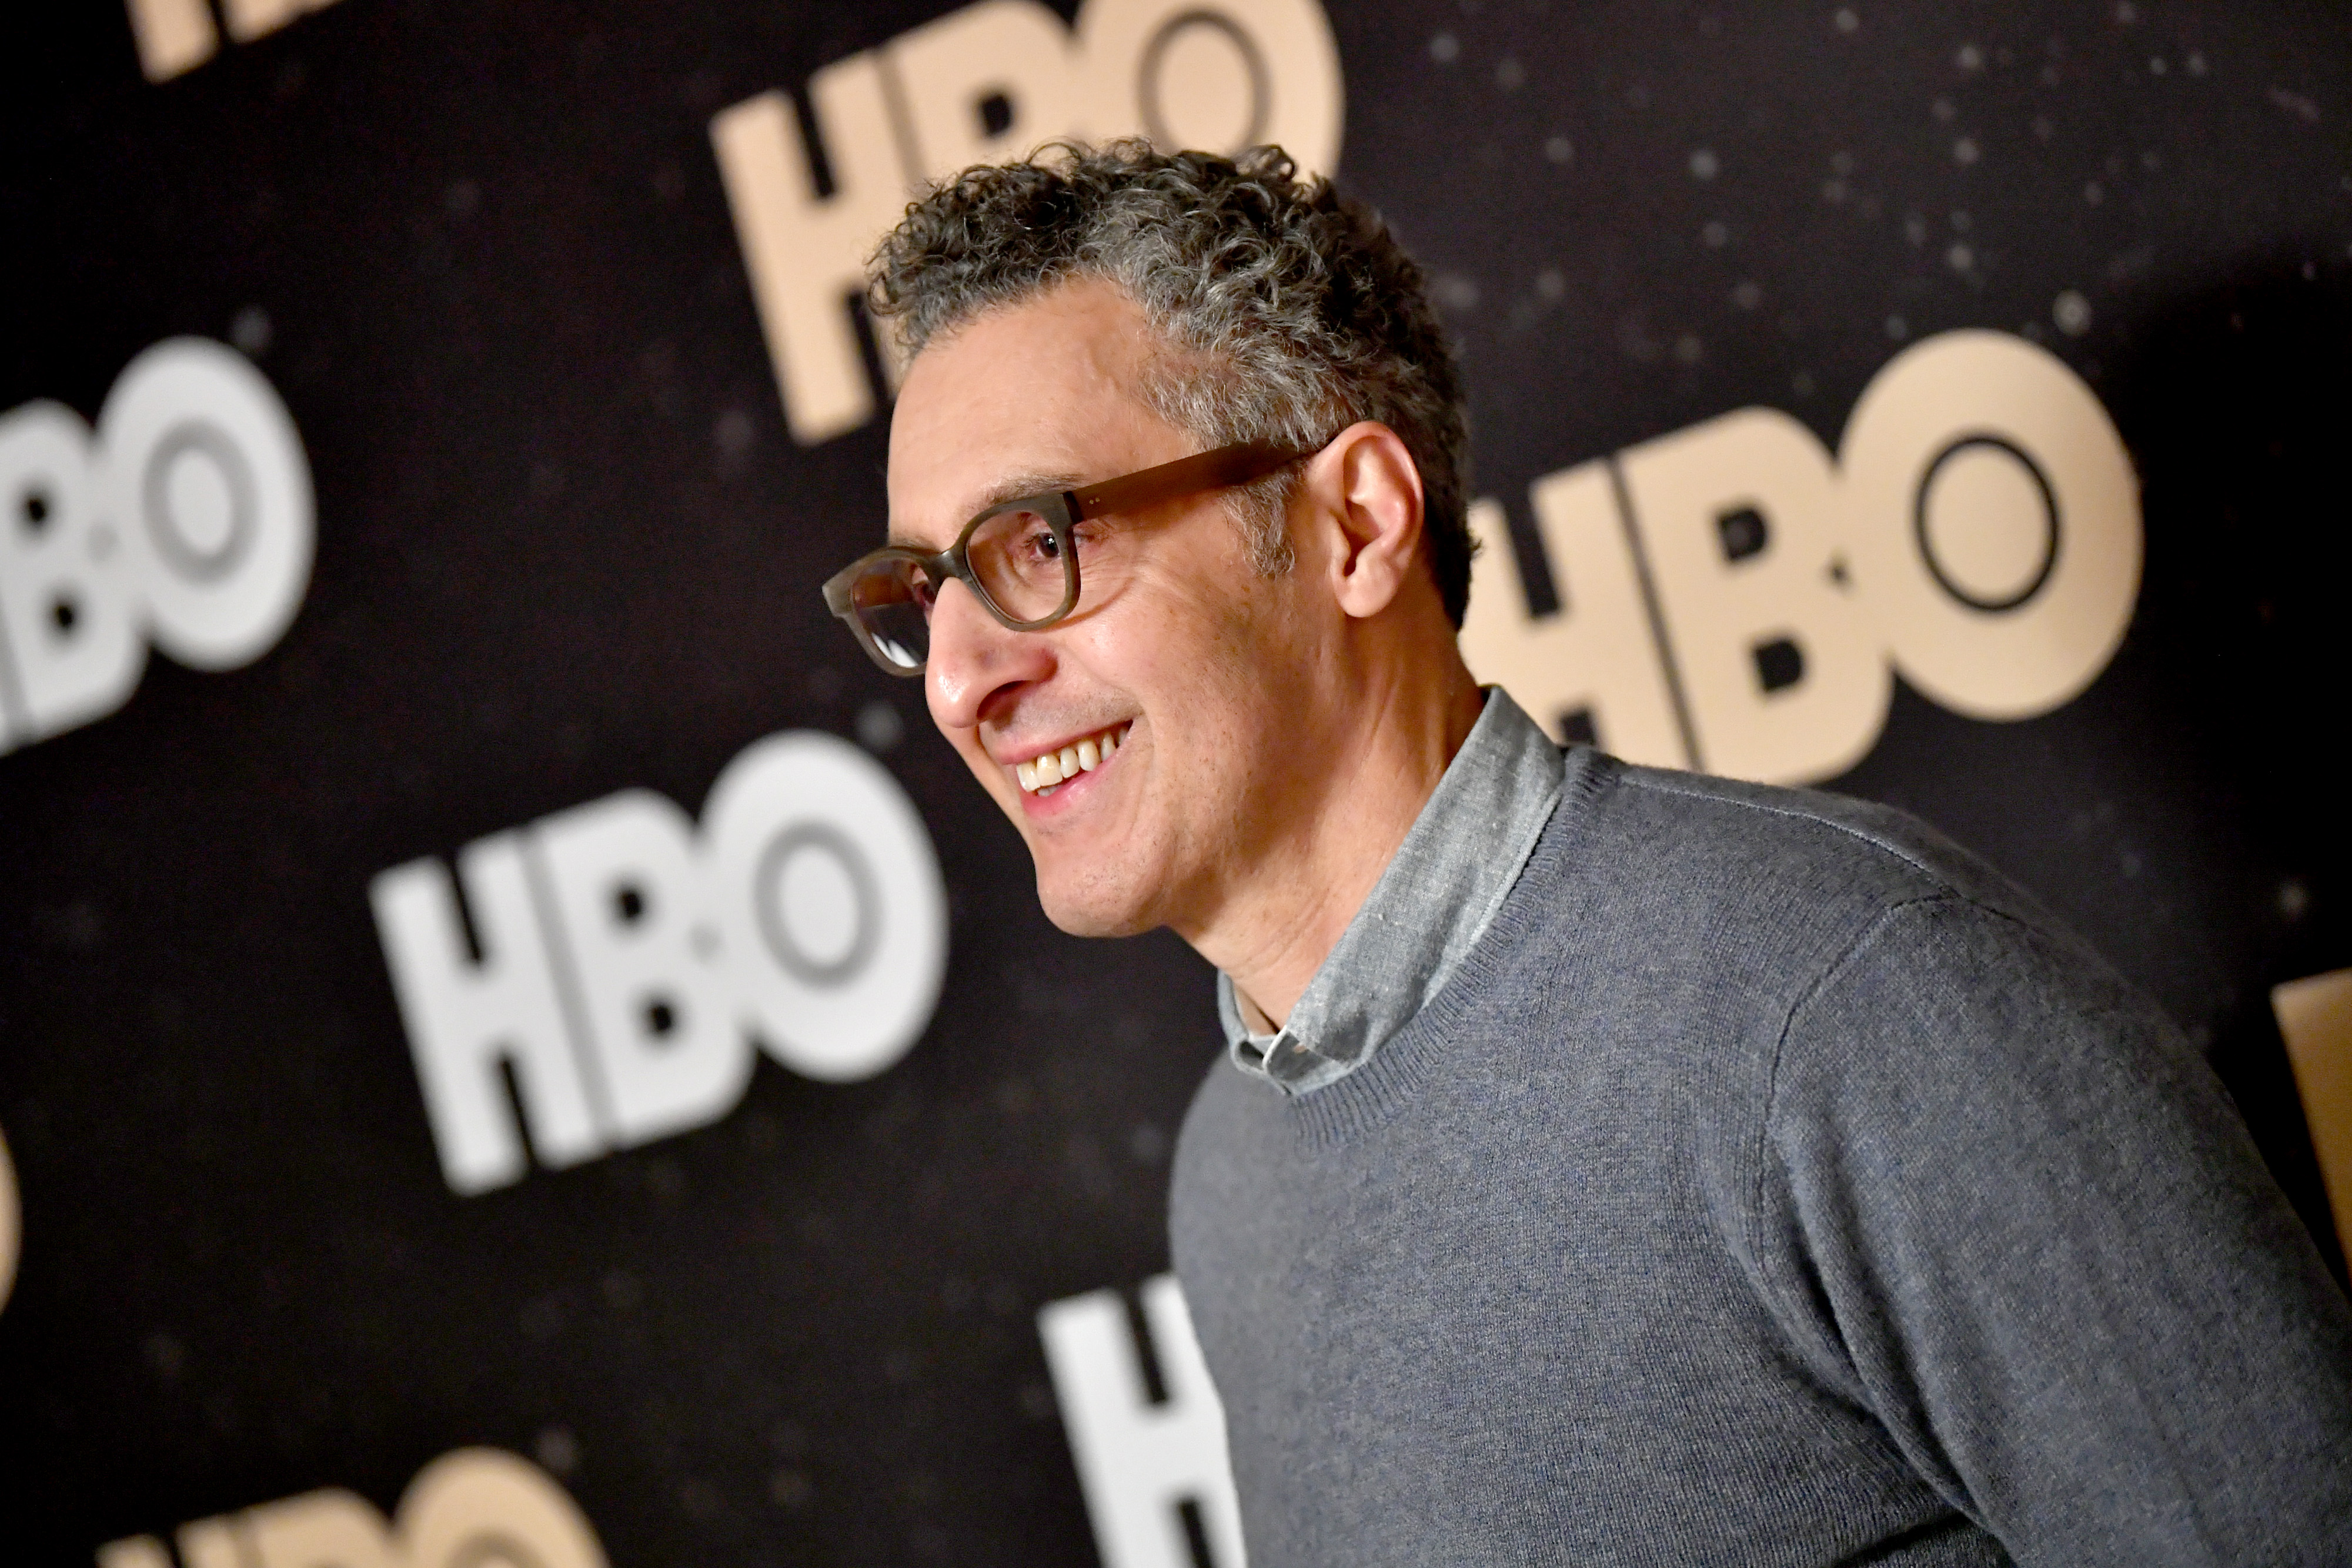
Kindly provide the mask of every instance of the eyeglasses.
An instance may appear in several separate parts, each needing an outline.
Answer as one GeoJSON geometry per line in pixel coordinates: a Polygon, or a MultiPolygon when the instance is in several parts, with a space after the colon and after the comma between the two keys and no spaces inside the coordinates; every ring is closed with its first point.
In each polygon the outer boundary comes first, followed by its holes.
{"type": "Polygon", "coordinates": [[[1000,624],[1017,632],[1044,631],[1072,614],[1080,601],[1082,559],[1103,589],[1120,563],[1111,529],[1081,529],[1081,525],[1259,478],[1309,454],[1259,442],[1223,447],[1082,488],[1023,497],[995,504],[970,520],[951,547],[934,555],[904,546],[887,547],[861,558],[824,582],[824,596],[832,613],[846,622],[867,653],[887,672],[908,678],[920,675],[928,661],[931,607],[950,580],[962,581],[1000,624]]]}

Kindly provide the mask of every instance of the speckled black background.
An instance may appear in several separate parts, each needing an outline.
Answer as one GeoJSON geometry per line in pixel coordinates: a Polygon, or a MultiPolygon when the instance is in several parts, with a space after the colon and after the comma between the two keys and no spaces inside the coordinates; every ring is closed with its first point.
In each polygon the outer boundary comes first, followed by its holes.
{"type": "MultiPolygon", "coordinates": [[[[237,342],[268,371],[300,425],[318,486],[319,564],[292,630],[253,667],[199,677],[157,659],[123,712],[0,759],[0,1115],[23,1185],[25,1259],[0,1326],[0,1558],[87,1565],[98,1542],[332,1484],[388,1504],[424,1461],[468,1442],[533,1455],[577,1496],[617,1563],[1088,1563],[1093,1550],[1031,1320],[1040,1302],[1159,1271],[1168,1145],[1213,1042],[1206,969],[1171,938],[1084,946],[1042,921],[1023,852],[924,722],[915,693],[866,668],[810,590],[878,527],[882,424],[805,451],[786,437],[706,133],[712,111],[938,15],[940,4],[347,0],[162,86],[142,81],[121,6],[88,0],[9,19],[0,63],[0,409],[50,396],[92,415],[119,368],[147,344],[185,331],[237,342]],[[905,1063],[863,1086],[822,1087],[763,1063],[740,1109],[709,1128],[467,1200],[442,1185],[364,894],[374,872],[635,784],[694,805],[742,746],[787,727],[823,727],[875,745],[932,824],[952,896],[951,967],[937,1021],[905,1063]]],[[[1881,745],[1840,787],[1915,809],[2040,891],[2210,1047],[2282,1180],[2340,1269],[2266,995],[2276,981],[2352,963],[2340,766],[2352,380],[2352,44],[2331,4],[1337,4],[1332,7],[1348,89],[1342,181],[1385,210],[1428,264],[1467,352],[1481,489],[1521,508],[1531,477],[1751,402],[1785,407],[1832,440],[1864,382],[1905,340],[1962,325],[2021,331],[2059,351],[2106,401],[2146,480],[2147,578],[2126,647],[2087,695],[2035,722],[1973,724],[1901,691],[1881,745]]]]}

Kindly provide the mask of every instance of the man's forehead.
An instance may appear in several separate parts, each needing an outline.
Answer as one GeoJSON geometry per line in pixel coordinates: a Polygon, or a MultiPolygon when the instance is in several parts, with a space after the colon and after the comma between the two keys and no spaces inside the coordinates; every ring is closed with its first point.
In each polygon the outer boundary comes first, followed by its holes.
{"type": "Polygon", "coordinates": [[[1167,426],[1145,406],[1134,387],[1149,358],[1142,314],[1108,285],[1082,294],[1075,285],[981,317],[925,348],[909,368],[892,421],[888,476],[892,537],[917,542],[951,536],[970,517],[1002,500],[1116,476],[1110,469],[1140,444],[1164,444],[1167,426]]]}
{"type": "Polygon", "coordinates": [[[944,546],[971,517],[1001,502],[1017,497],[1074,487],[1096,476],[1087,457],[1043,415],[1009,429],[968,428],[957,431],[912,431],[914,451],[902,462],[895,434],[888,488],[891,541],[944,546]]]}
{"type": "Polygon", "coordinates": [[[1050,471],[1016,467],[961,495],[962,498],[927,505],[922,515],[902,515],[894,497],[887,542],[931,549],[942,547],[972,517],[1005,501],[1075,488],[1087,480],[1074,468],[1065,467],[1050,471]]]}

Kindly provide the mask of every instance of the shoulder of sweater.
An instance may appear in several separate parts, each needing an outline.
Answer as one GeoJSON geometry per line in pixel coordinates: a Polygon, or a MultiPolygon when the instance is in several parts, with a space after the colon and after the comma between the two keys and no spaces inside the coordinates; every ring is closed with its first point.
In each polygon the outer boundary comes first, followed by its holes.
{"type": "Polygon", "coordinates": [[[1719,1043],[1727,1028],[1765,1052],[1794,1010],[1891,912],[1921,904],[1962,904],[2071,943],[2062,925],[2001,874],[1903,810],[1814,790],[1772,787],[1627,765],[1587,748],[1571,753],[1562,801],[1499,928],[1506,939],[1469,966],[1479,984],[1505,984],[1498,967],[1534,961],[1537,971],[1602,975],[1622,994],[1626,977],[1637,977],[1675,1016],[1712,1018],[1705,1035],[1719,1043]]]}
{"type": "Polygon", "coordinates": [[[1613,829],[1636,841],[1664,831],[1679,857],[1698,863],[1765,865],[1861,913],[1923,898],[1953,896],[2041,927],[2053,924],[2031,895],[1934,828],[1898,808],[1811,789],[1768,785],[1623,763],[1596,756],[1594,770],[1580,784],[1590,799],[1592,821],[1603,834],[1613,829]]]}

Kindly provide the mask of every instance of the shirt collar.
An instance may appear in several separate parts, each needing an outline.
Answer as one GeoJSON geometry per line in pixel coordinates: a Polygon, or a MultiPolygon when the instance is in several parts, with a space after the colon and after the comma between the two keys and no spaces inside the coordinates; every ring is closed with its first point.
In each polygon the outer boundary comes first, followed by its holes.
{"type": "Polygon", "coordinates": [[[1218,1008],[1234,1062],[1244,1071],[1298,1094],[1336,1081],[1364,1063],[1440,990],[1477,941],[1515,882],[1561,797],[1563,754],[1500,687],[1489,687],[1484,711],[1381,876],[1276,1033],[1255,1034],[1244,1019],[1229,976],[1218,975],[1218,1008]]]}

